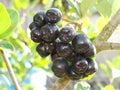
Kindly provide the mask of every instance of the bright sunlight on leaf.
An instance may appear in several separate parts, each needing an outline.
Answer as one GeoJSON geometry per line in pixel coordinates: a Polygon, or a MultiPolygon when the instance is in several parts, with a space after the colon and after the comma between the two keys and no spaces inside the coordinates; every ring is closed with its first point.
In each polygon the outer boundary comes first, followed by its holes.
{"type": "Polygon", "coordinates": [[[0,38],[4,38],[10,35],[13,31],[17,25],[19,16],[18,15],[18,14],[15,10],[11,9],[9,9],[7,10],[11,20],[11,24],[8,29],[7,29],[2,33],[0,34],[0,38]]]}
{"type": "Polygon", "coordinates": [[[3,4],[0,3],[0,34],[7,30],[11,23],[9,15],[6,9],[3,4]]]}

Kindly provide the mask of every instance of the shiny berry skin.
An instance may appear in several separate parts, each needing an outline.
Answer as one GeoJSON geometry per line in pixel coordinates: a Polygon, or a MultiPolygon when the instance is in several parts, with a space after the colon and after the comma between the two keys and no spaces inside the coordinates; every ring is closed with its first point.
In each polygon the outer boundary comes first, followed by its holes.
{"type": "Polygon", "coordinates": [[[31,31],[30,36],[31,34],[31,40],[32,40],[37,43],[41,42],[42,40],[41,35],[39,29],[40,28],[35,28],[31,31]]]}
{"type": "Polygon", "coordinates": [[[45,19],[45,13],[46,15],[45,11],[42,10],[40,11],[34,15],[33,20],[36,25],[40,27],[44,25],[45,23],[44,17],[45,19]]]}
{"type": "Polygon", "coordinates": [[[63,42],[68,42],[72,41],[76,33],[75,32],[74,28],[70,26],[64,26],[66,27],[62,27],[59,33],[59,39],[63,42]]]}
{"type": "Polygon", "coordinates": [[[70,66],[67,71],[67,76],[72,80],[79,80],[80,79],[82,75],[76,73],[72,70],[71,66],[70,66]]]}
{"type": "Polygon", "coordinates": [[[49,23],[57,23],[59,20],[60,22],[60,20],[62,16],[62,14],[60,10],[56,8],[50,8],[46,13],[45,17],[45,21],[49,23]]]}
{"type": "Polygon", "coordinates": [[[87,70],[88,66],[88,63],[86,59],[82,57],[78,58],[75,58],[77,59],[73,62],[72,67],[73,71],[79,74],[79,73],[83,73],[87,70]]]}
{"type": "Polygon", "coordinates": [[[88,51],[83,54],[82,55],[87,58],[90,57],[97,55],[96,54],[96,50],[95,46],[91,43],[89,48],[88,51]]]}
{"type": "Polygon", "coordinates": [[[52,70],[57,77],[61,77],[65,76],[67,68],[68,68],[68,63],[65,61],[67,60],[65,60],[61,57],[56,58],[53,62],[52,66],[52,70]]]}
{"type": "Polygon", "coordinates": [[[86,70],[85,75],[89,75],[93,74],[98,70],[98,66],[96,61],[91,59],[92,58],[87,58],[88,64],[88,69],[86,70]]]}
{"type": "Polygon", "coordinates": [[[53,24],[49,24],[51,23],[44,25],[46,26],[41,27],[40,32],[43,40],[47,42],[54,42],[56,39],[58,35],[58,31],[59,33],[57,25],[53,24]]]}
{"type": "Polygon", "coordinates": [[[36,24],[33,22],[31,24],[30,22],[29,28],[31,31],[37,28],[36,24]]]}
{"type": "Polygon", "coordinates": [[[72,41],[72,45],[74,49],[75,52],[81,54],[87,52],[90,46],[90,42],[91,43],[89,39],[83,34],[79,34],[77,35],[76,35],[72,41]]]}
{"type": "Polygon", "coordinates": [[[71,55],[72,53],[72,48],[70,44],[66,43],[59,42],[56,46],[56,50],[58,55],[62,57],[67,57],[71,55]]]}
{"type": "Polygon", "coordinates": [[[41,42],[36,48],[36,50],[41,57],[45,57],[49,55],[49,54],[46,50],[44,43],[45,42],[41,42]]]}

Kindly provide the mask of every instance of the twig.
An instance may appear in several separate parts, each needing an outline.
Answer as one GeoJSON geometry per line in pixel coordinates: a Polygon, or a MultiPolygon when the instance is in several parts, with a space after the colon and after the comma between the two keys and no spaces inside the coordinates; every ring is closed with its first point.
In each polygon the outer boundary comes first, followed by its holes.
{"type": "MultiPolygon", "coordinates": [[[[120,44],[116,43],[107,43],[107,41],[113,32],[120,22],[120,8],[117,12],[111,19],[108,23],[107,26],[106,24],[102,31],[99,35],[94,41],[94,43],[93,41],[94,44],[97,48],[96,47],[97,51],[98,52],[99,52],[103,50],[110,49],[120,49],[120,44]]],[[[68,77],[67,80],[64,76],[63,78],[57,80],[53,86],[51,90],[62,90],[67,86],[70,81],[68,77]],[[64,83],[65,82],[67,83],[64,83]]]]}
{"type": "Polygon", "coordinates": [[[99,41],[101,42],[95,44],[95,45],[97,49],[97,53],[104,50],[120,50],[120,43],[116,43],[106,42],[99,41]]]}
{"type": "Polygon", "coordinates": [[[21,90],[21,89],[18,83],[14,73],[11,65],[7,57],[5,52],[2,50],[0,50],[0,51],[2,55],[6,65],[11,78],[15,88],[15,90],[21,90]]]}
{"type": "Polygon", "coordinates": [[[69,84],[71,80],[66,76],[62,78],[57,80],[53,85],[51,89],[49,90],[64,90],[65,87],[69,84]]]}
{"type": "Polygon", "coordinates": [[[69,24],[73,24],[77,26],[78,26],[78,27],[81,31],[82,25],[84,23],[80,23],[80,24],[74,21],[73,21],[66,19],[63,18],[61,19],[67,22],[69,22],[69,24]]]}
{"type": "Polygon", "coordinates": [[[99,43],[99,41],[107,41],[111,35],[118,25],[119,23],[120,25],[120,8],[117,12],[111,19],[108,23],[107,26],[106,24],[102,31],[99,35],[94,41],[95,44],[95,42],[99,43]]]}

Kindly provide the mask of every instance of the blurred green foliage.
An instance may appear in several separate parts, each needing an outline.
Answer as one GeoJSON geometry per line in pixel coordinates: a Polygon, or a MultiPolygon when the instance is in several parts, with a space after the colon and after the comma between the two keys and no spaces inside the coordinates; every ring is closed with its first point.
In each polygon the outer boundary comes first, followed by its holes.
{"type": "MultiPolygon", "coordinates": [[[[36,7],[36,6],[40,6],[44,9],[46,10],[50,8],[51,7],[56,7],[60,9],[62,11],[63,15],[61,22],[58,23],[59,28],[68,24],[74,26],[77,32],[85,33],[91,40],[94,40],[108,21],[112,14],[113,16],[120,7],[119,4],[120,0],[66,0],[68,4],[68,8],[63,5],[62,0],[50,0],[52,1],[46,0],[12,0],[8,2],[11,3],[11,7],[7,8],[7,6],[1,3],[0,4],[0,50],[5,50],[16,74],[16,76],[22,88],[22,90],[34,90],[32,85],[23,83],[29,71],[34,67],[41,68],[48,73],[52,74],[50,70],[51,69],[47,67],[50,62],[50,57],[45,58],[41,58],[36,52],[35,48],[36,44],[30,40],[30,36],[29,34],[30,32],[28,28],[24,28],[23,24],[24,26],[27,17],[32,18],[36,11],[34,11],[36,7]],[[95,15],[99,16],[95,24],[90,20],[90,16],[91,17],[95,15]],[[30,64],[27,66],[26,62],[30,64]]],[[[101,69],[107,74],[110,79],[112,78],[113,80],[113,74],[111,70],[114,70],[111,68],[114,68],[118,70],[120,70],[120,57],[116,57],[112,62],[108,61],[108,67],[104,64],[100,64],[101,69]]],[[[4,81],[6,81],[6,84],[9,85],[9,81],[10,77],[9,76],[3,59],[0,53],[0,77],[4,78],[4,81]]],[[[75,90],[89,90],[90,86],[81,82],[80,84],[75,87],[75,90]]],[[[104,90],[115,90],[115,87],[111,84],[106,86],[98,85],[100,88],[104,88],[104,90]]],[[[1,81],[0,82],[0,89],[3,90],[7,90],[1,81]]]]}

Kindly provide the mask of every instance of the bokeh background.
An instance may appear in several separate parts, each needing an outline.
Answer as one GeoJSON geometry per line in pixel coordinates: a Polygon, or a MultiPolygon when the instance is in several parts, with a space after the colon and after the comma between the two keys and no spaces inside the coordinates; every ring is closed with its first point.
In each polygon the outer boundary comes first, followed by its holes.
{"type": "MultiPolygon", "coordinates": [[[[4,36],[0,38],[0,47],[5,47],[2,49],[6,49],[6,53],[12,66],[18,81],[22,89],[23,90],[45,90],[49,89],[52,85],[58,78],[54,76],[52,71],[51,70],[51,64],[50,55],[46,58],[41,58],[38,54],[35,49],[37,44],[32,41],[31,42],[30,35],[29,25],[33,20],[33,16],[40,10],[47,10],[52,7],[54,7],[58,8],[62,11],[63,17],[63,18],[58,24],[59,27],[65,26],[65,25],[69,24],[75,27],[76,31],[79,32],[84,32],[91,40],[91,41],[95,39],[109,20],[116,12],[120,7],[119,3],[120,1],[120,0],[90,0],[92,1],[86,0],[0,0],[0,2],[4,7],[6,10],[11,9],[15,10],[18,15],[18,19],[17,17],[18,22],[13,30],[9,35],[4,37],[4,36]],[[77,6],[80,6],[81,1],[85,1],[85,4],[81,5],[82,6],[78,8],[77,6]],[[10,48],[2,46],[3,45],[2,41],[3,42],[7,45],[11,47],[10,48]],[[81,13],[77,12],[81,9],[81,13]],[[86,11],[84,11],[85,8],[86,11]]],[[[85,80],[73,81],[69,84],[65,90],[120,90],[120,51],[118,50],[107,50],[101,52],[96,55],[96,60],[98,64],[99,68],[95,75],[92,79],[88,80],[85,80]]],[[[0,90],[14,90],[14,87],[8,72],[4,61],[1,54],[0,55],[0,90]]],[[[111,42],[120,42],[120,26],[118,26],[108,41],[111,42]]],[[[0,6],[0,14],[2,14],[2,10],[0,6]]],[[[0,18],[5,18],[0,15],[0,18]]],[[[5,20],[6,24],[9,21],[5,20]]]]}

